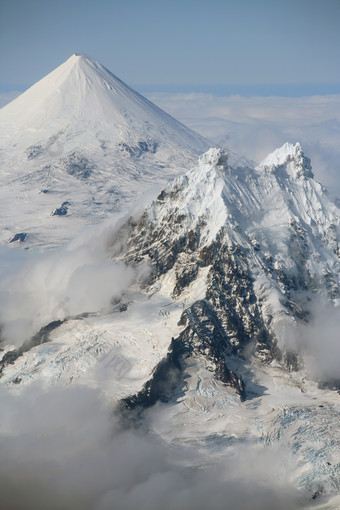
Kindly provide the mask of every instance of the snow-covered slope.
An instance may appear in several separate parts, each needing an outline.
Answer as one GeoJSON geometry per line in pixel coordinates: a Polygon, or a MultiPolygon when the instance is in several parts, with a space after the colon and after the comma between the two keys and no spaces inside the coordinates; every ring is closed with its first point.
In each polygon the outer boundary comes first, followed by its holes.
{"type": "Polygon", "coordinates": [[[16,241],[15,234],[24,234],[18,240],[27,244],[59,244],[66,239],[70,238],[86,224],[97,222],[109,214],[130,204],[153,185],[162,184],[192,163],[197,155],[208,148],[207,142],[130,88],[97,62],[83,55],[73,55],[67,61],[12,102],[0,110],[0,161],[1,205],[0,242],[16,241]]]}
{"type": "MultiPolygon", "coordinates": [[[[51,385],[81,383],[102,388],[108,398],[120,403],[120,409],[125,417],[142,415],[156,404],[150,419],[157,433],[175,443],[200,445],[216,456],[219,448],[247,440],[270,446],[280,441],[296,458],[298,469],[294,474],[297,485],[305,490],[307,500],[337,494],[340,486],[339,434],[337,424],[340,405],[336,389],[338,381],[330,380],[327,373],[313,374],[309,369],[299,335],[310,321],[314,305],[321,299],[336,310],[340,295],[340,211],[329,199],[322,186],[314,180],[310,163],[299,145],[285,144],[255,168],[236,168],[229,164],[228,154],[219,149],[211,149],[200,157],[198,165],[169,184],[147,208],[109,231],[103,243],[109,263],[124,263],[141,276],[103,311],[85,309],[86,315],[69,316],[65,302],[71,310],[72,296],[58,291],[59,306],[54,302],[43,323],[35,322],[34,349],[29,343],[13,352],[7,345],[1,364],[3,385],[18,389],[39,378],[51,385]],[[138,269],[149,266],[149,272],[138,269]]],[[[15,276],[25,290],[24,272],[15,276]]],[[[10,290],[15,287],[9,279],[5,285],[10,290]]],[[[34,299],[34,292],[26,298],[34,299]]]]}

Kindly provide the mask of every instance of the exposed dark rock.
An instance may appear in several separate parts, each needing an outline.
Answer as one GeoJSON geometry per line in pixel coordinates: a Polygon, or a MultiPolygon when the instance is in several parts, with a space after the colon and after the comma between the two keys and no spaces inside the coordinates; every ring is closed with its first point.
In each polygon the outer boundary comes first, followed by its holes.
{"type": "Polygon", "coordinates": [[[30,346],[30,348],[47,342],[49,341],[49,336],[50,332],[59,327],[64,321],[60,320],[56,320],[41,328],[38,333],[37,333],[33,336],[29,342],[30,346]]]}
{"type": "Polygon", "coordinates": [[[123,151],[134,157],[139,158],[145,153],[150,153],[154,154],[157,150],[159,146],[158,142],[152,141],[141,141],[134,145],[129,145],[126,143],[119,143],[118,145],[121,149],[123,151]]]}
{"type": "Polygon", "coordinates": [[[180,322],[185,328],[178,338],[182,346],[181,351],[183,358],[202,356],[208,363],[207,368],[214,374],[217,379],[235,388],[242,400],[246,397],[244,385],[242,380],[227,367],[227,356],[232,354],[232,347],[230,344],[230,339],[211,304],[205,300],[201,300],[196,302],[189,308],[183,312],[180,322]]]}
{"type": "Polygon", "coordinates": [[[43,152],[43,148],[41,144],[40,144],[29,147],[26,151],[28,161],[37,157],[43,152]]]}
{"type": "Polygon", "coordinates": [[[24,233],[18,233],[13,236],[9,241],[9,243],[18,242],[24,242],[27,238],[28,234],[23,232],[24,233]]]}
{"type": "Polygon", "coordinates": [[[21,356],[23,352],[21,349],[15,349],[17,350],[9,351],[5,353],[0,362],[0,376],[1,376],[4,369],[7,365],[12,365],[17,359],[17,358],[21,356]]]}
{"type": "Polygon", "coordinates": [[[157,401],[166,402],[179,392],[185,381],[185,370],[188,365],[197,362],[200,356],[208,362],[207,369],[214,373],[217,379],[236,390],[242,400],[246,400],[246,390],[242,378],[227,367],[226,357],[230,350],[228,339],[214,311],[206,301],[202,300],[195,303],[182,314],[180,324],[187,326],[176,339],[172,339],[167,356],[157,365],[151,377],[140,392],[124,399],[122,403],[126,409],[147,408],[153,406],[157,401]]]}
{"type": "Polygon", "coordinates": [[[158,194],[157,200],[160,202],[164,202],[164,201],[167,196],[167,194],[164,189],[163,189],[159,195],[158,194]]]}
{"type": "Polygon", "coordinates": [[[88,179],[94,170],[94,166],[92,162],[83,154],[77,151],[74,151],[61,160],[64,167],[68,174],[80,179],[88,179]]]}
{"type": "Polygon", "coordinates": [[[198,264],[196,263],[197,264],[192,264],[186,267],[185,267],[184,271],[177,275],[177,281],[173,291],[173,296],[176,297],[180,295],[184,288],[186,288],[191,282],[195,280],[198,274],[199,268],[198,264]]]}
{"type": "Polygon", "coordinates": [[[68,211],[68,207],[70,204],[70,202],[66,201],[67,202],[63,202],[63,204],[58,208],[54,210],[51,214],[51,216],[62,216],[67,215],[68,211]]]}
{"type": "MultiPolygon", "coordinates": [[[[197,227],[193,228],[186,234],[181,227],[186,217],[175,208],[166,220],[154,224],[145,213],[135,227],[131,229],[127,243],[127,255],[126,259],[127,263],[140,262],[145,256],[149,259],[153,268],[151,283],[155,282],[160,276],[174,269],[177,277],[172,296],[177,297],[197,278],[200,268],[211,266],[207,278],[207,288],[205,298],[196,302],[182,313],[179,323],[184,328],[179,337],[171,342],[168,355],[156,368],[152,377],[138,394],[125,400],[127,408],[148,407],[159,401],[165,401],[175,395],[185,378],[185,367],[200,357],[204,358],[208,368],[218,380],[234,388],[242,400],[247,399],[246,388],[241,377],[228,367],[228,356],[238,356],[242,359],[247,351],[259,357],[262,362],[269,363],[274,359],[280,360],[290,370],[297,370],[299,366],[298,358],[291,353],[282,353],[278,347],[275,337],[269,332],[269,323],[265,322],[253,285],[252,272],[248,264],[249,249],[257,251],[257,246],[247,249],[238,245],[226,244],[226,233],[223,227],[212,243],[201,247],[201,229],[205,228],[206,223],[202,218],[197,227]],[[169,231],[178,232],[169,243],[169,231]],[[175,372],[176,377],[169,376],[175,372]]],[[[298,318],[304,318],[304,314],[295,303],[288,301],[287,308],[292,315],[298,318]]],[[[277,276],[287,288],[292,285],[292,280],[283,273],[277,276]]],[[[159,203],[168,199],[168,193],[162,192],[157,199],[159,203]]],[[[181,189],[173,189],[171,193],[175,196],[180,193],[181,189]]],[[[272,274],[274,270],[270,263],[267,270],[272,274]]]]}
{"type": "Polygon", "coordinates": [[[183,368],[181,364],[181,355],[179,342],[173,339],[167,356],[161,360],[155,368],[151,378],[145,384],[142,390],[135,395],[123,399],[122,403],[125,408],[131,410],[141,408],[143,409],[151,407],[158,402],[168,402],[178,389],[183,379],[183,368]]]}
{"type": "Polygon", "coordinates": [[[315,500],[320,498],[324,493],[324,490],[325,489],[321,488],[315,492],[312,497],[312,500],[315,500]]]}
{"type": "Polygon", "coordinates": [[[198,248],[199,242],[199,233],[198,231],[190,230],[188,234],[188,237],[187,246],[189,250],[194,251],[198,248]]]}
{"type": "Polygon", "coordinates": [[[284,355],[284,363],[288,370],[291,371],[298,371],[301,367],[301,362],[300,360],[297,352],[290,351],[286,351],[284,355]]]}

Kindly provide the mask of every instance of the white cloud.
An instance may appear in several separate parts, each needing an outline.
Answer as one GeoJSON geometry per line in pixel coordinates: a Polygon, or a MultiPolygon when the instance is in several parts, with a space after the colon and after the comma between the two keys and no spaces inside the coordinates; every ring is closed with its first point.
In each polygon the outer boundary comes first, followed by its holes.
{"type": "Polygon", "coordinates": [[[291,482],[296,466],[284,449],[269,448],[244,441],[237,446],[219,450],[218,459],[208,450],[199,451],[189,446],[179,447],[167,445],[158,437],[140,429],[122,430],[111,408],[98,391],[76,385],[70,388],[45,391],[37,385],[26,388],[19,395],[0,387],[0,396],[2,404],[0,431],[0,488],[2,507],[7,510],[59,509],[86,510],[204,510],[234,509],[251,510],[291,510],[305,507],[300,497],[307,496],[299,492],[291,482]]]}
{"type": "Polygon", "coordinates": [[[288,347],[292,348],[300,352],[303,359],[305,368],[309,376],[314,379],[322,382],[336,380],[340,380],[340,339],[339,335],[340,313],[340,306],[334,307],[328,302],[320,298],[315,298],[310,308],[310,319],[308,324],[300,324],[287,332],[286,339],[288,347]]]}
{"type": "Polygon", "coordinates": [[[2,339],[18,346],[51,322],[84,313],[110,310],[111,300],[119,297],[128,286],[140,276],[144,278],[146,274],[144,266],[136,269],[127,266],[122,262],[113,261],[110,257],[113,244],[118,251],[123,238],[117,239],[117,235],[128,216],[123,216],[85,230],[73,240],[61,248],[42,253],[21,252],[20,256],[10,247],[3,247],[0,251],[0,260],[3,270],[0,281],[0,322],[2,339]]]}
{"type": "Polygon", "coordinates": [[[317,179],[327,186],[340,189],[340,95],[304,97],[298,98],[266,97],[243,97],[239,96],[219,97],[209,94],[182,94],[152,93],[147,97],[182,122],[215,143],[219,143],[233,151],[259,162],[268,154],[287,141],[301,143],[307,156],[312,159],[313,170],[317,179]]]}

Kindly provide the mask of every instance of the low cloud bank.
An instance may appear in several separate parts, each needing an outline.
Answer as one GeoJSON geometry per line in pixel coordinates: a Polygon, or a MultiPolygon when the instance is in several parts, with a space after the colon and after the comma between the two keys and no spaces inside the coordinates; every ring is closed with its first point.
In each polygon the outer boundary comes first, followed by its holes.
{"type": "Polygon", "coordinates": [[[240,96],[220,97],[209,94],[182,94],[155,93],[147,95],[150,99],[182,122],[212,141],[220,144],[239,154],[258,162],[271,152],[286,142],[300,142],[307,156],[311,158],[315,175],[323,184],[340,192],[340,95],[302,97],[298,98],[270,97],[244,97],[240,96]]]}
{"type": "Polygon", "coordinates": [[[111,405],[104,401],[99,392],[81,386],[45,391],[37,386],[31,386],[18,395],[0,387],[0,396],[2,404],[2,418],[0,426],[0,481],[1,507],[7,510],[58,510],[62,509],[83,510],[201,510],[238,510],[281,510],[292,510],[304,507],[300,494],[291,482],[294,466],[284,449],[277,450],[245,443],[218,453],[218,459],[214,461],[207,451],[198,451],[188,446],[182,448],[165,444],[160,438],[141,430],[122,430],[112,412],[111,405]]]}
{"type": "MultiPolygon", "coordinates": [[[[114,241],[121,226],[127,218],[123,217],[116,220],[111,220],[101,225],[86,230],[71,242],[61,248],[42,253],[23,252],[6,247],[0,248],[0,259],[2,270],[0,274],[0,323],[2,339],[11,344],[20,345],[45,326],[53,321],[88,312],[109,311],[112,299],[116,299],[135,281],[144,274],[145,268],[133,269],[122,262],[117,262],[110,259],[110,246],[114,241]]],[[[123,240],[116,239],[116,250],[123,240]]]]}

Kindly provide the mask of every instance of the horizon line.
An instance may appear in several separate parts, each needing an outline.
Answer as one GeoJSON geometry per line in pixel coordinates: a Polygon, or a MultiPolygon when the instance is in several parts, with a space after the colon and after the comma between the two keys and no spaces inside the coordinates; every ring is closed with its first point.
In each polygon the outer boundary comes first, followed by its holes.
{"type": "MultiPolygon", "coordinates": [[[[302,97],[315,96],[340,95],[340,83],[310,83],[308,84],[157,84],[146,85],[134,84],[129,86],[142,94],[145,93],[149,94],[156,93],[183,94],[188,94],[192,93],[199,94],[209,94],[221,97],[227,97],[237,95],[247,97],[302,97]]],[[[5,94],[17,92],[21,94],[35,84],[29,85],[16,85],[0,85],[0,93],[5,94]]]]}

